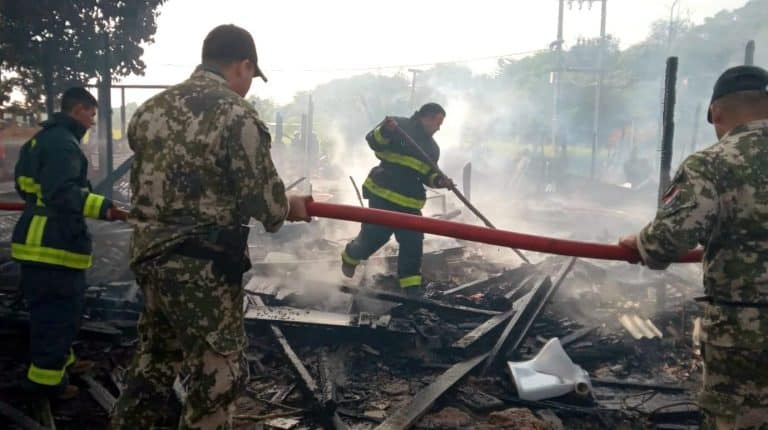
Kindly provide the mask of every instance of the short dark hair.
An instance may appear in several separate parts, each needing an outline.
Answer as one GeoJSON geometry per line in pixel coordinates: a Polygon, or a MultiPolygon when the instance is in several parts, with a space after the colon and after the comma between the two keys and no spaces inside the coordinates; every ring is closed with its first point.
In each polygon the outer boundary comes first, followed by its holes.
{"type": "Polygon", "coordinates": [[[61,111],[67,113],[71,112],[76,105],[82,105],[86,107],[97,107],[98,105],[96,98],[83,87],[73,87],[66,90],[61,97],[61,111]]]}
{"type": "Polygon", "coordinates": [[[423,105],[414,115],[419,118],[427,117],[431,117],[440,114],[444,116],[447,115],[443,107],[437,103],[431,102],[423,105]]]}

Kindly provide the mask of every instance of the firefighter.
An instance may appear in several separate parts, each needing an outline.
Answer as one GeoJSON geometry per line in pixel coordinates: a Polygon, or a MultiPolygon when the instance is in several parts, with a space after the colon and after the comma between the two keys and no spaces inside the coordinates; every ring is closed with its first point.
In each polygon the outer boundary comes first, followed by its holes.
{"type": "MultiPolygon", "coordinates": [[[[436,163],[440,155],[440,148],[432,137],[440,128],[446,115],[445,111],[438,103],[426,103],[411,118],[397,117],[388,117],[367,134],[366,141],[381,163],[372,169],[363,185],[363,196],[368,199],[370,208],[395,211],[419,216],[426,200],[425,185],[434,188],[449,188],[453,186],[450,180],[432,169],[427,160],[408,145],[397,131],[398,127],[411,137],[436,163]]],[[[347,245],[342,254],[342,271],[345,276],[352,278],[357,265],[385,245],[393,233],[400,246],[398,257],[398,276],[401,290],[409,295],[420,294],[422,284],[421,267],[423,248],[423,233],[363,223],[359,235],[347,245]]]]}
{"type": "Polygon", "coordinates": [[[75,87],[66,91],[61,98],[61,111],[41,124],[42,129],[22,146],[14,172],[16,190],[27,206],[14,227],[10,254],[21,266],[21,288],[30,313],[30,364],[22,387],[36,394],[48,396],[73,397],[77,394],[77,387],[68,385],[67,368],[76,361],[71,347],[79,328],[86,287],[85,270],[92,264],[91,241],[85,221],[85,217],[110,220],[116,215],[111,201],[92,192],[87,178],[88,162],[80,147],[81,138],[93,124],[97,105],[95,98],[83,88],[75,87]]]}

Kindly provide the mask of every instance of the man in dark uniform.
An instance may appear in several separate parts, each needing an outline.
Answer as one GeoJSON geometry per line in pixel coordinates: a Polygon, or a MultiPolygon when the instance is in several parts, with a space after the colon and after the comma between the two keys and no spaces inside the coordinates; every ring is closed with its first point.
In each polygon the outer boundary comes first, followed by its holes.
{"type": "MultiPolygon", "coordinates": [[[[398,131],[398,127],[410,136],[435,163],[439,160],[440,148],[432,137],[440,128],[445,117],[445,111],[438,103],[427,103],[409,118],[399,117],[389,117],[367,134],[366,141],[381,163],[372,169],[363,185],[363,193],[371,208],[401,212],[419,216],[426,201],[425,185],[434,188],[448,188],[453,185],[450,180],[432,169],[428,160],[408,145],[398,131]]],[[[346,277],[352,277],[358,264],[369,257],[385,244],[393,233],[400,246],[398,258],[398,270],[399,284],[404,292],[418,294],[422,285],[421,266],[423,250],[423,233],[369,224],[363,224],[359,235],[348,244],[342,254],[342,271],[346,277]]]]}
{"type": "Polygon", "coordinates": [[[92,264],[91,241],[85,221],[85,217],[110,220],[116,215],[111,201],[91,192],[87,178],[88,162],[80,147],[80,140],[94,122],[97,103],[94,97],[83,88],[77,87],[65,91],[61,101],[61,110],[42,124],[42,130],[22,146],[15,168],[15,184],[17,192],[27,204],[15,227],[12,238],[11,257],[21,264],[21,288],[30,310],[30,347],[31,361],[24,386],[35,393],[71,397],[77,394],[76,387],[68,385],[67,368],[76,361],[71,347],[79,328],[86,286],[85,271],[92,264]]]}

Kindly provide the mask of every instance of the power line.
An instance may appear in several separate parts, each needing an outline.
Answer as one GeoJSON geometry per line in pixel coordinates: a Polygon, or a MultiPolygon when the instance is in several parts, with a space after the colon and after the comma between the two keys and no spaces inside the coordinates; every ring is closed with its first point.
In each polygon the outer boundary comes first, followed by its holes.
{"type": "MultiPolygon", "coordinates": [[[[303,68],[299,69],[281,68],[265,68],[266,72],[290,73],[301,72],[345,72],[366,71],[383,70],[398,69],[433,66],[441,64],[462,63],[469,63],[479,61],[512,57],[516,57],[533,54],[548,52],[548,49],[538,49],[498,55],[441,61],[421,63],[377,66],[365,66],[337,68],[303,68]]],[[[161,66],[178,67],[191,68],[196,65],[187,64],[162,63],[161,66]]]]}

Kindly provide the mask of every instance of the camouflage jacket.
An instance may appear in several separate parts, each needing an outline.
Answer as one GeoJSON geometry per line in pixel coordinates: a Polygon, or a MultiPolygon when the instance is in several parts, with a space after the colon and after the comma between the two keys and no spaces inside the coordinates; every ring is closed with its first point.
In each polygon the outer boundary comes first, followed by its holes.
{"type": "Polygon", "coordinates": [[[719,346],[768,349],[768,309],[764,308],[768,301],[768,196],[768,120],[760,120],[734,128],[715,145],[691,155],[681,165],[663,198],[663,203],[654,220],[641,231],[638,237],[639,248],[643,261],[651,268],[663,268],[699,243],[705,247],[703,263],[705,293],[712,301],[706,312],[703,324],[702,340],[719,346]]]}
{"type": "Polygon", "coordinates": [[[270,154],[271,137],[267,128],[251,105],[225,85],[225,79],[216,72],[198,67],[189,79],[158,94],[147,101],[133,115],[127,133],[130,146],[136,155],[131,170],[132,209],[128,221],[135,227],[131,248],[131,264],[161,255],[188,239],[195,238],[204,241],[213,238],[219,230],[234,231],[245,253],[248,230],[242,227],[251,218],[258,219],[269,232],[278,230],[288,213],[288,204],[284,186],[273,164],[270,154]]]}

